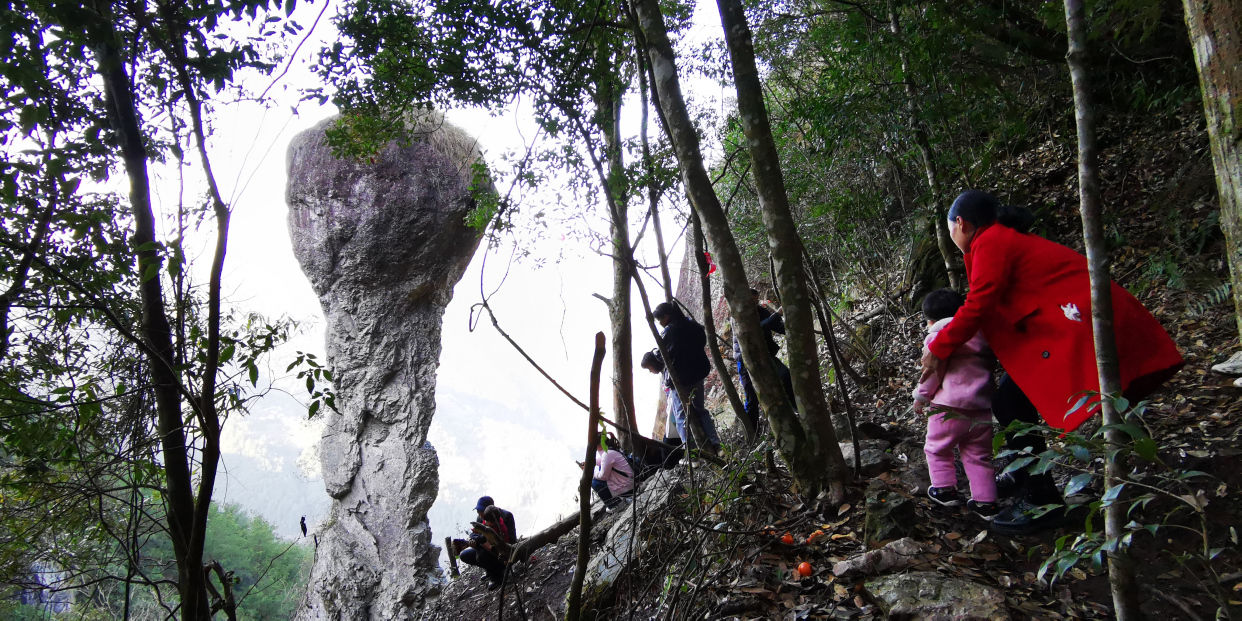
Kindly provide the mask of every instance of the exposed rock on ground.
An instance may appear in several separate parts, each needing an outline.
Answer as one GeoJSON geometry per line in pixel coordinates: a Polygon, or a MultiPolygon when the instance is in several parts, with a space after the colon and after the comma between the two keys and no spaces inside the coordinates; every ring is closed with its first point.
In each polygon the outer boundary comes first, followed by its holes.
{"type": "Polygon", "coordinates": [[[928,621],[1003,621],[1011,618],[1005,607],[1005,597],[1001,591],[993,587],[956,578],[932,571],[924,571],[905,574],[886,575],[867,581],[864,586],[870,596],[890,618],[917,619],[928,621]]]}
{"type": "Polygon", "coordinates": [[[436,406],[434,393],[443,310],[479,242],[480,234],[463,223],[474,204],[471,194],[472,164],[480,158],[472,140],[433,114],[414,122],[418,136],[407,145],[389,144],[367,162],[336,159],[325,142],[324,133],[334,118],[296,136],[289,146],[287,199],[294,250],[323,307],[327,322],[327,350],[336,392],[336,411],[328,410],[319,452],[327,491],[334,501],[321,531],[308,591],[297,613],[297,619],[401,619],[410,617],[430,588],[438,584],[437,548],[431,544],[426,513],[437,495],[437,455],[425,438],[436,406]]]}

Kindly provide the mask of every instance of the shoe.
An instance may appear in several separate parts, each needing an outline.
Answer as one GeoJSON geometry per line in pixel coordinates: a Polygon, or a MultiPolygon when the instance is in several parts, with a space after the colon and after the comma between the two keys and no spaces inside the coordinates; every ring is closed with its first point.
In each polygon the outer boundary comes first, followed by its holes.
{"type": "Polygon", "coordinates": [[[605,509],[606,513],[611,514],[623,510],[623,503],[617,502],[618,503],[606,504],[605,509]]]}
{"type": "Polygon", "coordinates": [[[999,514],[999,508],[996,502],[978,502],[970,499],[967,503],[967,508],[984,520],[991,521],[999,514]]]}
{"type": "Polygon", "coordinates": [[[1212,366],[1211,369],[1216,372],[1228,375],[1242,375],[1242,351],[1234,353],[1229,359],[1225,361],[1212,366]]]}
{"type": "Polygon", "coordinates": [[[999,498],[1007,498],[1017,496],[1021,489],[1022,485],[1017,476],[1012,472],[1004,472],[995,476],[996,491],[999,498]]]}
{"type": "Polygon", "coordinates": [[[1065,505],[1058,505],[1048,510],[1043,509],[1048,505],[1036,504],[1027,499],[1022,499],[1006,510],[995,515],[991,521],[991,530],[1000,534],[1013,536],[1029,534],[1041,530],[1055,527],[1061,524],[1065,518],[1065,505]]]}
{"type": "Polygon", "coordinates": [[[495,590],[501,587],[502,582],[497,580],[489,580],[487,588],[488,592],[489,591],[495,590]]]}
{"type": "Polygon", "coordinates": [[[935,502],[946,507],[958,507],[963,505],[963,499],[956,489],[951,487],[929,487],[927,491],[928,497],[935,502]]]}

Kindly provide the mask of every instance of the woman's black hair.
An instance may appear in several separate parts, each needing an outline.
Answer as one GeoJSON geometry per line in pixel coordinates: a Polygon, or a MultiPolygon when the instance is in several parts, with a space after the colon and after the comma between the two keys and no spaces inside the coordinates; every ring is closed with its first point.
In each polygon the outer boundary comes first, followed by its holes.
{"type": "Polygon", "coordinates": [[[652,311],[652,316],[658,319],[663,317],[678,318],[684,316],[680,309],[674,304],[668,302],[664,302],[657,305],[652,311]]]}
{"type": "Polygon", "coordinates": [[[1026,234],[1034,222],[1034,215],[1025,208],[1002,204],[997,198],[988,193],[976,190],[966,190],[955,199],[948,211],[948,218],[951,222],[959,216],[976,227],[982,227],[996,222],[1026,234]]]}
{"type": "Polygon", "coordinates": [[[933,291],[924,298],[922,305],[922,310],[927,319],[934,321],[953,316],[964,303],[964,297],[954,289],[942,288],[933,291]]]}
{"type": "Polygon", "coordinates": [[[659,372],[663,371],[665,366],[658,354],[652,351],[644,352],[639,365],[644,368],[651,368],[659,372]]]}

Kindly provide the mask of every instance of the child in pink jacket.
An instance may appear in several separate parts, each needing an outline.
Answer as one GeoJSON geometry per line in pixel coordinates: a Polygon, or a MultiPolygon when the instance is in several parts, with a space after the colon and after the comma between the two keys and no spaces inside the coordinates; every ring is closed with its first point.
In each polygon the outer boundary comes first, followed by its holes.
{"type": "MultiPolygon", "coordinates": [[[[983,334],[978,332],[954,352],[940,372],[922,381],[914,391],[914,412],[929,413],[925,444],[925,451],[931,482],[927,494],[934,501],[945,506],[961,506],[963,501],[957,489],[954,449],[958,449],[970,485],[971,499],[966,505],[983,519],[990,520],[997,514],[995,478],[991,459],[992,445],[991,405],[994,389],[992,374],[994,359],[983,334]]],[[[961,295],[951,289],[939,289],[927,295],[922,306],[929,327],[923,350],[953,320],[953,316],[965,301],[961,295]]]]}

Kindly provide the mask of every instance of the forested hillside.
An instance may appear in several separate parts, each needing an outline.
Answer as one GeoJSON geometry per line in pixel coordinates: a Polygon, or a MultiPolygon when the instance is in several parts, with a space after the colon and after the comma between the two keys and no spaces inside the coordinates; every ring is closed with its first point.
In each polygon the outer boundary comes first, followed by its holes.
{"type": "MultiPolygon", "coordinates": [[[[661,506],[636,503],[592,528],[591,512],[487,591],[476,572],[349,613],[364,619],[398,607],[413,618],[920,618],[1237,618],[1242,575],[1236,530],[1242,333],[1242,51],[1239,8],[1231,0],[853,1],[467,0],[188,0],[184,2],[10,3],[0,15],[0,210],[0,611],[16,618],[285,618],[296,610],[313,550],[277,540],[266,523],[212,502],[228,417],[242,416],[284,375],[295,379],[312,417],[337,408],[330,363],[301,351],[287,368],[268,361],[297,326],[230,303],[226,259],[236,192],[221,189],[212,148],[217,106],[253,101],[262,106],[333,106],[342,115],[327,137],[336,157],[363,167],[392,141],[407,144],[409,119],[428,108],[521,112],[534,131],[520,152],[493,154],[474,168],[469,223],[514,258],[512,270],[535,245],[583,243],[611,260],[607,347],[601,402],[583,417],[585,447],[598,446],[601,426],[618,434],[627,453],[644,446],[633,379],[650,338],[670,365],[676,355],[651,310],[677,301],[667,257],[683,239],[700,300],[680,300],[707,329],[711,418],[685,421],[693,459],[660,475],[661,506]],[[1014,384],[1032,401],[1046,398],[1053,377],[1075,376],[1069,413],[1030,406],[1031,421],[996,419],[996,472],[1027,486],[992,508],[930,493],[923,434],[930,417],[915,409],[915,386],[946,369],[926,337],[925,295],[944,286],[962,293],[1014,384]],[[1087,331],[1074,364],[1024,375],[1010,352],[1034,341],[1035,314],[977,276],[990,268],[978,236],[1010,228],[1010,220],[963,217],[954,199],[972,188],[1029,211],[1032,233],[1088,256],[1074,267],[1075,302],[1055,307],[1087,331]],[[1164,344],[1163,333],[1122,329],[1124,316],[1092,311],[1131,303],[1110,277],[1154,315],[1186,363],[1173,378],[1131,400],[1135,361],[1164,344]],[[606,586],[582,582],[589,559],[599,562],[607,528],[634,542],[606,586]],[[772,356],[751,289],[784,321],[779,354],[772,356]],[[1042,482],[1057,502],[1030,501],[1035,479],[1042,482]],[[740,366],[755,389],[748,417],[740,366]],[[314,78],[291,85],[281,80],[292,70],[314,78]],[[1020,531],[1004,531],[1002,517],[1025,520],[1020,531]]],[[[704,388],[672,372],[665,398],[691,404],[704,388]]],[[[1006,265],[1004,291],[1039,277],[1006,265]]],[[[556,338],[547,326],[523,326],[538,339],[556,338]]]]}

